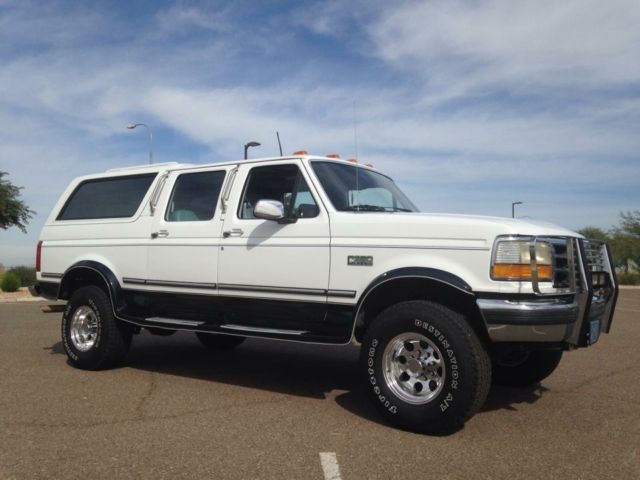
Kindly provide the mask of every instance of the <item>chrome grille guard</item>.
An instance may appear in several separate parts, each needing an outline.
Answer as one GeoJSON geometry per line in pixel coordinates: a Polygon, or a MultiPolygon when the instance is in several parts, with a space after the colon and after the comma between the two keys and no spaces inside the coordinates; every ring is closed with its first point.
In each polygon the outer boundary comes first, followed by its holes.
{"type": "Polygon", "coordinates": [[[596,338],[591,338],[590,321],[600,320],[600,332],[609,333],[618,293],[618,286],[612,256],[607,244],[598,240],[567,237],[536,236],[530,238],[531,283],[535,295],[542,297],[562,295],[574,295],[579,307],[578,321],[567,337],[568,343],[579,346],[585,346],[595,342],[596,338]],[[552,245],[554,258],[554,292],[541,292],[538,274],[536,254],[536,245],[540,240],[552,245]],[[565,243],[565,254],[557,254],[558,247],[565,243]],[[566,273],[566,280],[562,284],[558,280],[561,272],[566,273]]]}

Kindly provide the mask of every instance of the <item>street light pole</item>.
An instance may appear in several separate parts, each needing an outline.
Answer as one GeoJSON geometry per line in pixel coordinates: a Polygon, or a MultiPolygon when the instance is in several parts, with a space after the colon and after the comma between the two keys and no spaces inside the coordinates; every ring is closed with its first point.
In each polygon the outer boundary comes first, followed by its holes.
{"type": "Polygon", "coordinates": [[[153,164],[153,137],[152,132],[150,128],[147,124],[143,123],[134,123],[136,124],[131,124],[127,125],[127,129],[131,129],[130,130],[134,129],[139,126],[142,126],[146,128],[148,132],[149,138],[149,164],[153,164]]]}
{"type": "Polygon", "coordinates": [[[517,201],[512,203],[512,218],[515,218],[515,205],[520,205],[524,203],[520,201],[517,201]]]}
{"type": "Polygon", "coordinates": [[[244,145],[244,159],[247,159],[248,155],[248,149],[251,147],[256,147],[261,145],[260,143],[253,141],[251,141],[244,145]]]}

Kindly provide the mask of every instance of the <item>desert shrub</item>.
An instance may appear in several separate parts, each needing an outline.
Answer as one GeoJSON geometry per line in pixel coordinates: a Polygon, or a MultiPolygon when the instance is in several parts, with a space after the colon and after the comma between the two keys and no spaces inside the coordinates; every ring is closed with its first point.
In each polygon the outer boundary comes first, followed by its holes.
{"type": "Polygon", "coordinates": [[[21,286],[20,279],[18,276],[8,271],[4,276],[0,284],[0,288],[6,292],[14,292],[18,290],[21,286]]]}
{"type": "Polygon", "coordinates": [[[20,280],[21,286],[33,286],[36,282],[36,273],[34,267],[24,266],[17,266],[9,269],[8,271],[16,275],[20,280]]]}
{"type": "Polygon", "coordinates": [[[640,285],[640,274],[629,272],[622,272],[617,274],[618,283],[622,285],[640,285]]]}

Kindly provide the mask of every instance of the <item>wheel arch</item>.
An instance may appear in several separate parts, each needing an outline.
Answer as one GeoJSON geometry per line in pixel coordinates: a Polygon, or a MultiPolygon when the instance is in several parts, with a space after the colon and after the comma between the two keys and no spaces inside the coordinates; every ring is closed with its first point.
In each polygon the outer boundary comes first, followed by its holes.
{"type": "Polygon", "coordinates": [[[58,293],[58,298],[64,300],[69,300],[75,291],[83,286],[90,285],[95,285],[102,289],[109,295],[115,315],[119,309],[119,301],[121,297],[120,293],[121,287],[116,275],[106,266],[102,263],[90,260],[82,260],[74,264],[66,270],[62,277],[58,293]]]}
{"type": "Polygon", "coordinates": [[[360,297],[356,307],[354,333],[356,340],[361,341],[365,331],[378,314],[387,308],[402,301],[417,300],[429,300],[442,304],[463,315],[477,334],[483,343],[488,344],[489,340],[487,327],[476,302],[476,297],[470,285],[461,278],[446,271],[423,267],[408,267],[389,271],[379,276],[369,284],[360,297]]]}

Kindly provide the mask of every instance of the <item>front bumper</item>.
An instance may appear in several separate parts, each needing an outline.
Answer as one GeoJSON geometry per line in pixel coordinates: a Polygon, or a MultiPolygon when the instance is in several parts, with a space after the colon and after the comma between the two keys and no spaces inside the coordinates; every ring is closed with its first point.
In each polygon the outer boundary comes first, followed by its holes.
{"type": "Polygon", "coordinates": [[[532,294],[478,294],[477,304],[484,318],[491,340],[495,342],[540,342],[563,343],[570,347],[584,347],[596,342],[601,333],[609,333],[618,293],[618,287],[611,255],[606,244],[590,240],[568,238],[567,243],[575,259],[569,267],[572,278],[570,291],[563,290],[558,294],[542,294],[535,283],[532,294]]]}

